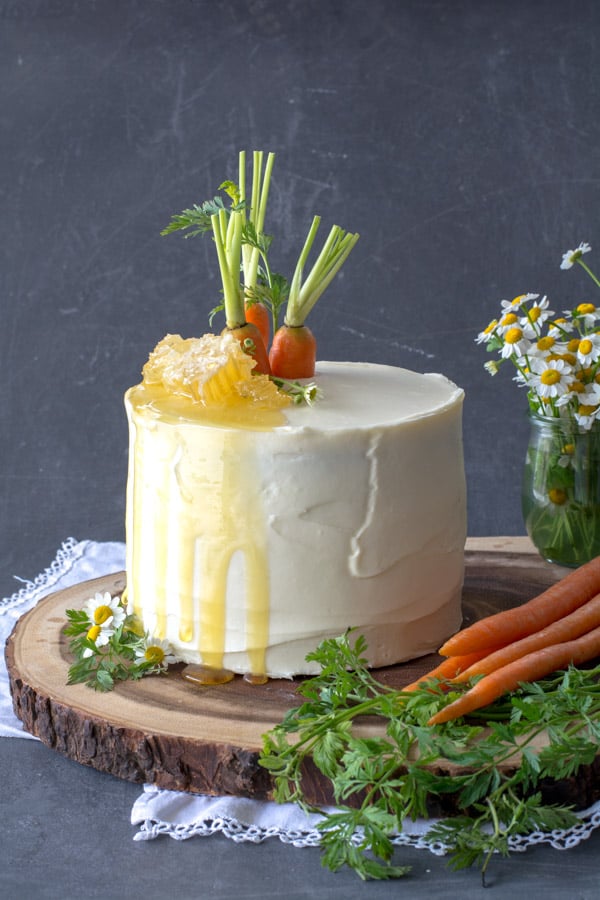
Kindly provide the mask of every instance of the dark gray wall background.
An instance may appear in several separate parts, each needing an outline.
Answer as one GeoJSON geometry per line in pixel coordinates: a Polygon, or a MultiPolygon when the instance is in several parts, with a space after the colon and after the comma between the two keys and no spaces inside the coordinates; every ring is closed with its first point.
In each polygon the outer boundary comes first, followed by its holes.
{"type": "Polygon", "coordinates": [[[465,448],[471,534],[521,533],[520,475],[527,434],[525,399],[506,374],[493,381],[483,370],[485,355],[473,338],[495,313],[499,301],[525,291],[548,292],[556,309],[595,296],[582,271],[560,272],[561,254],[581,241],[598,242],[600,186],[599,60],[600,8],[594,0],[576,0],[568,6],[553,0],[246,0],[101,0],[0,1],[0,415],[0,596],[16,589],[12,576],[31,577],[46,566],[65,537],[122,540],[128,438],[121,395],[138,378],[149,351],[166,332],[201,334],[218,291],[216,259],[210,243],[158,236],[172,213],[212,195],[224,177],[236,177],[238,149],[263,148],[277,153],[268,224],[277,233],[276,264],[288,271],[314,212],[363,235],[343,272],[309,320],[319,339],[320,358],[368,360],[445,373],[466,389],[465,448]]]}

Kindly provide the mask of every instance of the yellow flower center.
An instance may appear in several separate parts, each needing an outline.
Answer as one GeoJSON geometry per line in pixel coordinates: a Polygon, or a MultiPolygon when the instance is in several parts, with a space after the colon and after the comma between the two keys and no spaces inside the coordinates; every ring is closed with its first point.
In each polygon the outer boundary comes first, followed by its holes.
{"type": "Polygon", "coordinates": [[[505,333],[504,338],[507,343],[512,344],[518,343],[518,341],[522,339],[523,334],[522,330],[518,327],[512,327],[505,333]]]}
{"type": "Polygon", "coordinates": [[[555,384],[560,381],[561,374],[558,370],[554,369],[548,369],[541,373],[540,379],[541,383],[545,385],[551,385],[555,384]]]}
{"type": "Polygon", "coordinates": [[[165,654],[162,648],[156,645],[152,645],[147,648],[145,652],[144,657],[145,661],[152,663],[154,665],[158,665],[162,664],[164,660],[165,654]]]}
{"type": "Polygon", "coordinates": [[[511,302],[511,305],[519,305],[524,298],[525,298],[525,294],[524,294],[516,296],[511,302]]]}
{"type": "Polygon", "coordinates": [[[542,309],[534,305],[529,312],[529,317],[533,322],[537,321],[542,313],[542,309]]]}
{"type": "Polygon", "coordinates": [[[93,625],[88,631],[86,636],[90,640],[94,642],[96,641],[99,635],[101,630],[100,625],[93,625]]]}
{"type": "Polygon", "coordinates": [[[570,443],[565,445],[562,449],[562,453],[566,455],[573,455],[575,450],[575,445],[572,443],[570,443]]]}
{"type": "Polygon", "coordinates": [[[597,410],[597,406],[591,405],[581,404],[578,409],[579,414],[585,416],[594,414],[597,410]]]}
{"type": "Polygon", "coordinates": [[[596,309],[595,305],[591,303],[582,303],[577,306],[576,311],[580,314],[584,315],[593,313],[596,309]]]}
{"type": "Polygon", "coordinates": [[[494,330],[498,323],[497,319],[493,319],[484,330],[483,334],[488,334],[492,332],[494,330]]]}
{"type": "Polygon", "coordinates": [[[567,494],[563,489],[559,488],[553,488],[548,492],[548,496],[551,502],[557,505],[562,505],[566,502],[567,498],[567,494]]]}
{"type": "Polygon", "coordinates": [[[543,351],[551,349],[555,343],[555,339],[550,336],[545,336],[540,338],[537,342],[537,348],[543,351]]]}
{"type": "Polygon", "coordinates": [[[113,617],[113,610],[107,605],[99,605],[94,611],[94,615],[93,619],[96,625],[101,625],[107,622],[111,618],[113,617]]]}
{"type": "Polygon", "coordinates": [[[587,355],[593,350],[593,346],[592,342],[588,339],[582,339],[579,344],[579,350],[583,355],[587,355]]]}
{"type": "Polygon", "coordinates": [[[505,314],[502,320],[501,325],[511,325],[515,324],[518,320],[518,316],[511,312],[505,314]]]}
{"type": "Polygon", "coordinates": [[[570,390],[575,393],[581,393],[585,391],[585,384],[578,380],[575,380],[570,386],[570,390]]]}
{"type": "Polygon", "coordinates": [[[576,353],[579,347],[580,342],[578,338],[572,338],[567,344],[567,350],[572,353],[576,353]]]}

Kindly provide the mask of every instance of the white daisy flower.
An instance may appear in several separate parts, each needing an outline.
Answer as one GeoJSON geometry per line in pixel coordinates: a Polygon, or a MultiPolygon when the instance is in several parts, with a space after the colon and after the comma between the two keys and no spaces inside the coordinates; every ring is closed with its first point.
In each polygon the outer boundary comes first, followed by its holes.
{"type": "Polygon", "coordinates": [[[92,627],[99,626],[102,633],[112,634],[122,625],[127,614],[121,605],[119,597],[112,597],[108,591],[103,594],[96,593],[94,597],[87,600],[85,605],[92,627]]]}
{"type": "Polygon", "coordinates": [[[140,662],[152,663],[157,666],[166,666],[178,662],[172,647],[167,641],[149,637],[147,637],[143,645],[136,650],[136,659],[140,662]]]}
{"type": "Polygon", "coordinates": [[[585,403],[586,401],[582,399],[586,393],[586,386],[575,375],[574,379],[570,386],[569,391],[558,399],[556,405],[559,407],[564,407],[573,406],[573,404],[581,402],[585,403]]]}
{"type": "Polygon", "coordinates": [[[533,304],[526,312],[526,314],[521,321],[523,325],[529,324],[534,325],[538,328],[554,314],[554,311],[549,309],[549,302],[547,296],[544,296],[540,301],[533,304]]]}
{"type": "Polygon", "coordinates": [[[505,300],[501,301],[501,306],[503,313],[511,312],[515,312],[522,304],[538,298],[540,294],[530,293],[526,293],[515,297],[512,301],[507,301],[505,300]]]}
{"type": "MultiPolygon", "coordinates": [[[[86,637],[94,643],[97,649],[108,644],[110,638],[114,632],[99,625],[92,625],[88,631],[86,637]]],[[[82,654],[82,658],[88,658],[94,655],[95,651],[90,648],[86,648],[82,654]]]]}
{"type": "Polygon", "coordinates": [[[479,333],[476,339],[476,343],[480,344],[489,342],[489,341],[494,335],[496,328],[499,324],[497,319],[493,319],[489,324],[483,331],[479,333]]]}
{"type": "Polygon", "coordinates": [[[549,335],[540,336],[537,340],[533,342],[528,355],[531,357],[545,357],[550,353],[555,354],[559,354],[566,351],[566,346],[557,342],[556,338],[548,334],[549,335]]]}
{"type": "Polygon", "coordinates": [[[600,317],[600,312],[593,303],[586,302],[578,305],[574,310],[573,314],[579,326],[583,325],[587,328],[593,328],[600,317]]]}
{"type": "Polygon", "coordinates": [[[511,328],[520,324],[520,320],[519,311],[515,309],[505,312],[498,322],[495,330],[497,334],[502,335],[511,328]]]}
{"type": "Polygon", "coordinates": [[[575,451],[575,444],[571,443],[566,443],[561,449],[561,454],[558,460],[558,465],[563,468],[567,468],[573,466],[573,458],[575,451]]]}
{"type": "Polygon", "coordinates": [[[591,246],[587,243],[580,243],[579,247],[574,250],[570,250],[563,254],[562,261],[560,265],[560,269],[570,269],[581,256],[591,250],[591,246]]]}
{"type": "Polygon", "coordinates": [[[550,399],[554,399],[562,396],[568,392],[575,378],[571,367],[562,360],[551,360],[535,358],[531,360],[531,376],[529,380],[531,387],[539,397],[550,399]]]}
{"type": "Polygon", "coordinates": [[[600,406],[595,405],[581,404],[575,412],[575,418],[578,424],[582,429],[587,430],[591,429],[592,425],[598,420],[600,413],[600,406]]]}
{"type": "Polygon", "coordinates": [[[522,328],[517,325],[513,325],[504,332],[503,337],[503,346],[500,352],[503,358],[509,358],[513,356],[520,358],[526,356],[531,346],[531,341],[526,337],[522,328]]]}
{"type": "Polygon", "coordinates": [[[582,366],[588,366],[597,361],[600,356],[600,334],[594,333],[584,337],[579,341],[577,349],[577,359],[582,366]]]}

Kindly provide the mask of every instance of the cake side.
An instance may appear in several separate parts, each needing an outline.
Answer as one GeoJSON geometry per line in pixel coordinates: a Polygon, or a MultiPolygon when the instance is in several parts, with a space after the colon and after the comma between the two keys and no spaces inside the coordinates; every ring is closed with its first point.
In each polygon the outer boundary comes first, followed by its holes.
{"type": "Polygon", "coordinates": [[[127,566],[129,607],[157,637],[166,637],[182,659],[238,672],[283,677],[315,671],[304,658],[320,641],[356,626],[367,638],[371,665],[386,665],[430,652],[459,627],[466,517],[461,420],[463,393],[441,376],[420,375],[392,367],[353,363],[322,363],[317,370],[317,381],[323,384],[324,398],[315,408],[288,407],[281,424],[229,425],[204,419],[196,408],[185,415],[180,406],[137,387],[128,392],[126,400],[131,436],[127,512],[127,566]]]}

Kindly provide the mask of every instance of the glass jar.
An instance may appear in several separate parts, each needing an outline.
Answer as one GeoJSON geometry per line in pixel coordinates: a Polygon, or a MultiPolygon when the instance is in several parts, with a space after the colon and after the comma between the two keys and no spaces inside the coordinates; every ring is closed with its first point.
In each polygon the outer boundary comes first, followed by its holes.
{"type": "Polygon", "coordinates": [[[570,419],[547,418],[530,413],[530,438],[526,458],[522,490],[522,509],[527,533],[542,556],[548,561],[575,568],[600,554],[600,425],[596,422],[589,431],[581,429],[570,419]]]}

